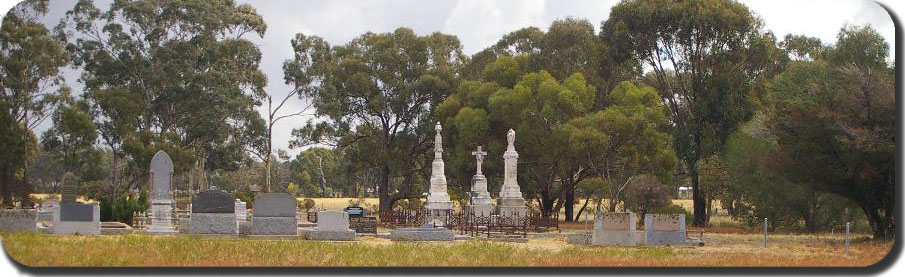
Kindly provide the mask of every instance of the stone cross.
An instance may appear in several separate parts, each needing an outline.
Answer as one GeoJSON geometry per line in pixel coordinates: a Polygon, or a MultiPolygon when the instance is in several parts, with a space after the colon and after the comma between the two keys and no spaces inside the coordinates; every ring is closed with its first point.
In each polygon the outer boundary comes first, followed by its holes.
{"type": "Polygon", "coordinates": [[[482,173],[482,163],[484,158],[487,154],[487,152],[482,151],[482,146],[478,146],[476,151],[472,151],[472,155],[476,156],[477,162],[477,167],[476,174],[481,175],[482,173]]]}

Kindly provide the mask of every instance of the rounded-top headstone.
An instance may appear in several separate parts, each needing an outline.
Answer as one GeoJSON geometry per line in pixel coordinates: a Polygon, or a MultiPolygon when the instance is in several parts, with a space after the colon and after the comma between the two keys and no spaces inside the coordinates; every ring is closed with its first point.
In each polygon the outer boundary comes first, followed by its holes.
{"type": "Polygon", "coordinates": [[[153,157],[150,164],[151,184],[151,196],[152,200],[167,199],[171,199],[171,179],[173,171],[173,162],[166,152],[160,150],[153,157]]]}
{"type": "Polygon", "coordinates": [[[195,195],[192,200],[192,213],[235,213],[235,204],[234,197],[230,194],[224,191],[218,190],[208,190],[195,195]]]}
{"type": "Polygon", "coordinates": [[[78,186],[78,178],[71,172],[67,172],[63,175],[62,180],[61,203],[76,203],[77,194],[78,186]]]}
{"type": "Polygon", "coordinates": [[[292,195],[285,193],[265,193],[259,195],[254,198],[253,213],[253,217],[296,217],[296,206],[297,208],[296,200],[292,195]]]}

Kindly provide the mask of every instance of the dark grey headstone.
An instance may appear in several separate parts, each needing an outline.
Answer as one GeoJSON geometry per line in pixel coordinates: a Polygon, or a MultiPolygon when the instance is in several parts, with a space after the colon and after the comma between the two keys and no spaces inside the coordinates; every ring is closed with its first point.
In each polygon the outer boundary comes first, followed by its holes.
{"type": "Polygon", "coordinates": [[[72,172],[68,172],[63,175],[62,182],[61,203],[75,203],[77,197],[78,191],[78,179],[72,172]]]}
{"type": "Polygon", "coordinates": [[[200,193],[194,196],[192,202],[192,213],[235,213],[235,201],[233,196],[226,192],[219,190],[209,190],[200,193]]]}
{"type": "Polygon", "coordinates": [[[94,211],[94,204],[74,203],[60,203],[60,221],[76,221],[89,222],[93,221],[94,211]]]}
{"type": "Polygon", "coordinates": [[[151,192],[150,196],[152,200],[159,200],[169,199],[173,198],[170,194],[171,190],[171,180],[173,172],[173,162],[166,152],[161,150],[156,153],[152,159],[150,164],[151,186],[151,192]]]}
{"type": "Polygon", "coordinates": [[[259,195],[254,198],[253,213],[253,217],[296,217],[296,206],[297,208],[296,200],[292,195],[284,193],[265,193],[259,195]]]}

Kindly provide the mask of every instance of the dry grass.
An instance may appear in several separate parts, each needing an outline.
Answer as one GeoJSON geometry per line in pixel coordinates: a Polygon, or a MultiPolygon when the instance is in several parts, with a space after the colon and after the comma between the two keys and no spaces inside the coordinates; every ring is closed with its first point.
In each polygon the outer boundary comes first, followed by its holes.
{"type": "Polygon", "coordinates": [[[763,249],[759,235],[716,234],[707,236],[709,244],[703,247],[597,247],[568,245],[560,238],[533,239],[526,243],[510,243],[479,241],[463,241],[436,243],[400,243],[381,238],[362,238],[356,242],[320,242],[300,240],[259,240],[222,237],[129,235],[89,237],[44,235],[29,233],[2,234],[2,243],[10,257],[28,266],[264,266],[868,266],[883,258],[892,246],[892,242],[853,242],[848,256],[842,254],[842,243],[837,237],[817,238],[805,236],[779,235],[771,238],[770,248],[763,249]]]}

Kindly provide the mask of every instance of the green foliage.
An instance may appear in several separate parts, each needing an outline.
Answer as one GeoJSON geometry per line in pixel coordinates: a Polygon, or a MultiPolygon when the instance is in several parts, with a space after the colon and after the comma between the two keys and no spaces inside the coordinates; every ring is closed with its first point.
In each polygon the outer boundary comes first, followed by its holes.
{"type": "Polygon", "coordinates": [[[235,193],[235,198],[246,203],[246,207],[249,209],[253,209],[254,201],[254,195],[252,192],[248,191],[239,191],[235,193]]]}
{"type": "Polygon", "coordinates": [[[672,138],[667,132],[668,121],[663,108],[654,89],[646,86],[640,88],[624,81],[609,94],[612,105],[601,111],[574,119],[564,126],[563,131],[568,137],[568,144],[574,158],[605,182],[606,197],[610,200],[609,211],[615,211],[617,205],[622,201],[627,189],[631,187],[633,179],[647,173],[668,181],[677,161],[671,147],[672,138]]]}
{"type": "Polygon", "coordinates": [[[895,185],[896,121],[894,83],[894,69],[887,63],[888,46],[879,34],[869,27],[846,27],[840,31],[836,45],[826,50],[825,59],[791,62],[783,72],[771,81],[768,97],[770,101],[768,125],[771,134],[775,136],[778,152],[783,154],[778,162],[781,174],[793,182],[805,184],[818,191],[832,193],[849,199],[859,206],[869,221],[875,238],[891,238],[895,236],[895,185]]]}
{"type": "Polygon", "coordinates": [[[632,211],[639,215],[643,215],[655,210],[660,210],[672,205],[672,201],[674,194],[671,187],[663,183],[655,176],[648,174],[643,174],[632,180],[632,184],[626,189],[625,193],[624,208],[632,211]]]}
{"type": "Polygon", "coordinates": [[[173,158],[177,174],[194,167],[196,160],[201,160],[200,166],[211,168],[236,168],[243,155],[243,148],[248,142],[246,134],[255,131],[261,120],[254,106],[263,95],[266,78],[258,68],[261,54],[256,45],[245,38],[246,34],[263,35],[267,25],[249,4],[237,5],[233,0],[204,1],[196,0],[174,1],[114,1],[106,12],[96,8],[91,1],[82,0],[76,3],[57,28],[57,35],[68,42],[67,49],[73,52],[76,64],[83,70],[80,81],[85,84],[85,97],[89,102],[103,141],[120,157],[129,157],[130,166],[125,173],[142,179],[152,156],[159,150],[165,150],[173,158]]]}
{"type": "Polygon", "coordinates": [[[657,89],[674,126],[673,134],[676,155],[683,160],[692,181],[696,219],[695,226],[705,226],[708,221],[705,204],[706,200],[699,185],[698,161],[721,150],[727,136],[753,114],[753,104],[750,96],[758,91],[773,72],[764,69],[771,61],[773,38],[762,31],[762,22],[743,4],[729,0],[697,0],[681,1],[659,0],[622,1],[613,7],[608,20],[603,23],[601,35],[614,53],[620,53],[622,59],[638,59],[652,69],[649,80],[657,89]]]}
{"type": "Polygon", "coordinates": [[[292,42],[295,52],[295,58],[284,63],[285,80],[295,88],[305,88],[302,93],[312,101],[318,115],[323,116],[321,122],[309,122],[307,126],[293,131],[296,146],[323,142],[336,144],[344,150],[352,151],[351,161],[360,172],[374,168],[380,171],[378,186],[381,210],[387,210],[395,200],[420,196],[421,186],[426,180],[429,164],[430,141],[433,136],[433,109],[456,87],[459,67],[466,58],[456,37],[439,33],[417,36],[411,29],[400,28],[390,33],[366,33],[341,46],[330,46],[320,38],[298,34],[292,42]]]}
{"type": "Polygon", "coordinates": [[[130,192],[126,192],[121,194],[117,197],[115,202],[111,202],[110,197],[102,197],[99,202],[100,216],[100,221],[116,221],[131,225],[133,224],[133,215],[137,212],[146,212],[149,208],[149,204],[147,201],[147,194],[143,189],[138,196],[130,192]]]}

